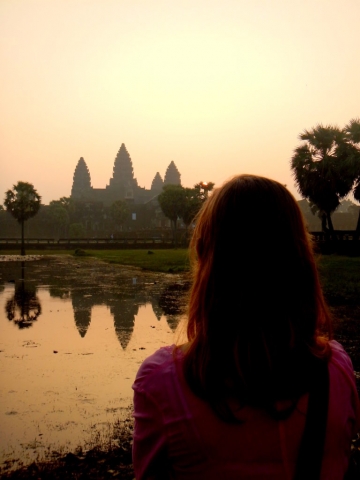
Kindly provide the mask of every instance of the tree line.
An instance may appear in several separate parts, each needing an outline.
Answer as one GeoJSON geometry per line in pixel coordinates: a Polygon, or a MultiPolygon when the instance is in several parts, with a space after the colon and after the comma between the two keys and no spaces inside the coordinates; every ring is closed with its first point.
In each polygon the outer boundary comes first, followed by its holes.
{"type": "MultiPolygon", "coordinates": [[[[105,206],[100,202],[89,202],[74,200],[68,197],[63,197],[58,200],[52,200],[48,206],[42,206],[41,219],[42,230],[50,232],[55,237],[83,238],[91,236],[112,238],[124,233],[123,228],[129,228],[134,209],[139,211],[139,206],[135,207],[123,200],[114,201],[110,206],[105,206]]],[[[169,185],[165,187],[163,192],[159,197],[159,204],[163,215],[169,219],[172,227],[173,237],[176,243],[177,222],[180,218],[188,228],[203,202],[215,184],[202,182],[191,188],[185,188],[179,185],[169,185]]],[[[6,210],[17,220],[21,227],[21,251],[24,255],[24,226],[26,221],[37,214],[41,206],[41,198],[32,184],[25,182],[19,182],[6,192],[4,204],[6,210]]],[[[154,205],[141,209],[142,216],[146,218],[147,225],[151,224],[151,216],[155,217],[159,208],[154,205]]]]}
{"type": "MultiPolygon", "coordinates": [[[[291,167],[298,191],[309,203],[313,214],[317,213],[322,223],[322,229],[326,232],[334,232],[331,215],[338,207],[342,199],[352,193],[354,199],[360,202],[360,118],[353,119],[344,127],[318,125],[310,130],[305,130],[298,136],[303,143],[295,148],[291,161],[291,167]]],[[[111,206],[107,207],[75,201],[67,197],[63,197],[58,200],[50,201],[48,213],[59,237],[61,232],[79,238],[87,235],[84,223],[97,221],[97,231],[106,232],[110,229],[119,229],[129,219],[130,213],[129,204],[122,200],[115,201],[111,206]]],[[[157,199],[162,212],[170,221],[176,244],[178,221],[182,220],[187,230],[194,220],[203,203],[213,188],[215,183],[200,182],[192,188],[186,188],[179,185],[166,185],[157,199]]],[[[24,254],[24,223],[38,213],[41,203],[41,197],[32,184],[20,181],[5,193],[4,207],[21,225],[21,253],[24,254]]],[[[360,210],[356,230],[360,235],[360,210]]]]}
{"type": "Polygon", "coordinates": [[[212,190],[214,186],[214,182],[200,182],[192,188],[185,188],[180,185],[167,185],[163,187],[163,191],[158,197],[158,201],[164,215],[170,220],[173,233],[174,242],[176,243],[177,239],[177,229],[178,221],[182,220],[188,230],[191,224],[194,220],[202,205],[212,190]]]}

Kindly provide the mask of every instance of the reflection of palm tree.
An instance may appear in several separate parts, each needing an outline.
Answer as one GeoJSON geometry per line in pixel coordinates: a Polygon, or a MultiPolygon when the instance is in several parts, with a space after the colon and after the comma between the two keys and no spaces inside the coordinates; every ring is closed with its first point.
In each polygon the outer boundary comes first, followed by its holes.
{"type": "Polygon", "coordinates": [[[21,280],[15,283],[15,292],[12,298],[7,301],[5,308],[6,313],[9,320],[14,322],[20,329],[32,326],[33,322],[36,321],[41,312],[41,305],[36,293],[36,287],[25,283],[24,276],[24,271],[25,269],[24,262],[22,262],[22,276],[21,280]]]}

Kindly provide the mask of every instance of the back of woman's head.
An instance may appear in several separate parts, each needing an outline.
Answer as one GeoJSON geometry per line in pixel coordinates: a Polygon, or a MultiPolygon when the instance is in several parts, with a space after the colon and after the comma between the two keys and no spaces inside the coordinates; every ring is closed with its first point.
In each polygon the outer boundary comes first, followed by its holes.
{"type": "Polygon", "coordinates": [[[266,178],[249,175],[240,175],[230,180],[212,194],[204,205],[198,216],[191,245],[195,257],[194,270],[194,280],[189,303],[188,336],[190,342],[185,364],[188,378],[193,389],[203,396],[221,395],[221,384],[232,386],[245,401],[256,404],[258,395],[265,395],[264,402],[272,401],[278,398],[297,395],[297,389],[306,389],[306,377],[293,381],[288,376],[292,368],[295,376],[306,376],[302,364],[314,354],[320,356],[324,354],[324,342],[320,342],[318,332],[322,325],[329,327],[329,319],[319,283],[309,236],[305,228],[302,215],[296,201],[284,186],[277,182],[266,178]]]}

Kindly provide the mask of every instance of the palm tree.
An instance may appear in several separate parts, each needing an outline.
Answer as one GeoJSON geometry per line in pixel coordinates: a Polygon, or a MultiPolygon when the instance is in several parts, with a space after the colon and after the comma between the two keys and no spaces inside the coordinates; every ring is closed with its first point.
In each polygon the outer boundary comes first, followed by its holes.
{"type": "Polygon", "coordinates": [[[291,166],[298,189],[302,196],[310,201],[313,211],[318,211],[322,221],[323,229],[333,232],[333,227],[331,215],[340,204],[340,200],[346,196],[360,179],[360,149],[357,144],[360,139],[360,120],[354,119],[342,130],[335,126],[325,126],[319,125],[311,130],[306,130],[300,134],[300,138],[304,143],[295,149],[291,162],[291,166]]]}
{"type": "Polygon", "coordinates": [[[38,211],[40,207],[41,198],[31,183],[19,181],[16,185],[14,185],[12,190],[8,190],[5,195],[4,205],[7,211],[9,211],[21,225],[21,255],[25,255],[24,240],[24,222],[35,215],[38,211]]]}
{"type": "MultiPolygon", "coordinates": [[[[360,119],[358,118],[350,121],[346,126],[344,130],[349,140],[357,149],[357,156],[355,152],[353,164],[355,181],[353,188],[353,195],[356,201],[360,202],[360,157],[359,153],[360,149],[360,119]]],[[[359,213],[356,229],[356,233],[360,234],[360,210],[359,213]]]]}

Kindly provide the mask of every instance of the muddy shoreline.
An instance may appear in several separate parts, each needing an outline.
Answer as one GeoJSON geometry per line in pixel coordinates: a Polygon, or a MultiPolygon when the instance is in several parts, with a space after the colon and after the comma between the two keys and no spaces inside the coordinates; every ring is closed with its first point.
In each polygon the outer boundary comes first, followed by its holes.
{"type": "Polygon", "coordinates": [[[123,420],[119,420],[114,423],[110,437],[87,449],[80,446],[73,452],[69,452],[62,455],[57,452],[52,452],[50,457],[14,470],[12,470],[12,461],[5,462],[0,469],[0,479],[38,479],[44,480],[49,479],[57,480],[78,479],[112,479],[117,478],[126,480],[130,480],[134,479],[134,474],[132,462],[132,439],[133,429],[132,406],[129,406],[127,415],[123,420]]]}

